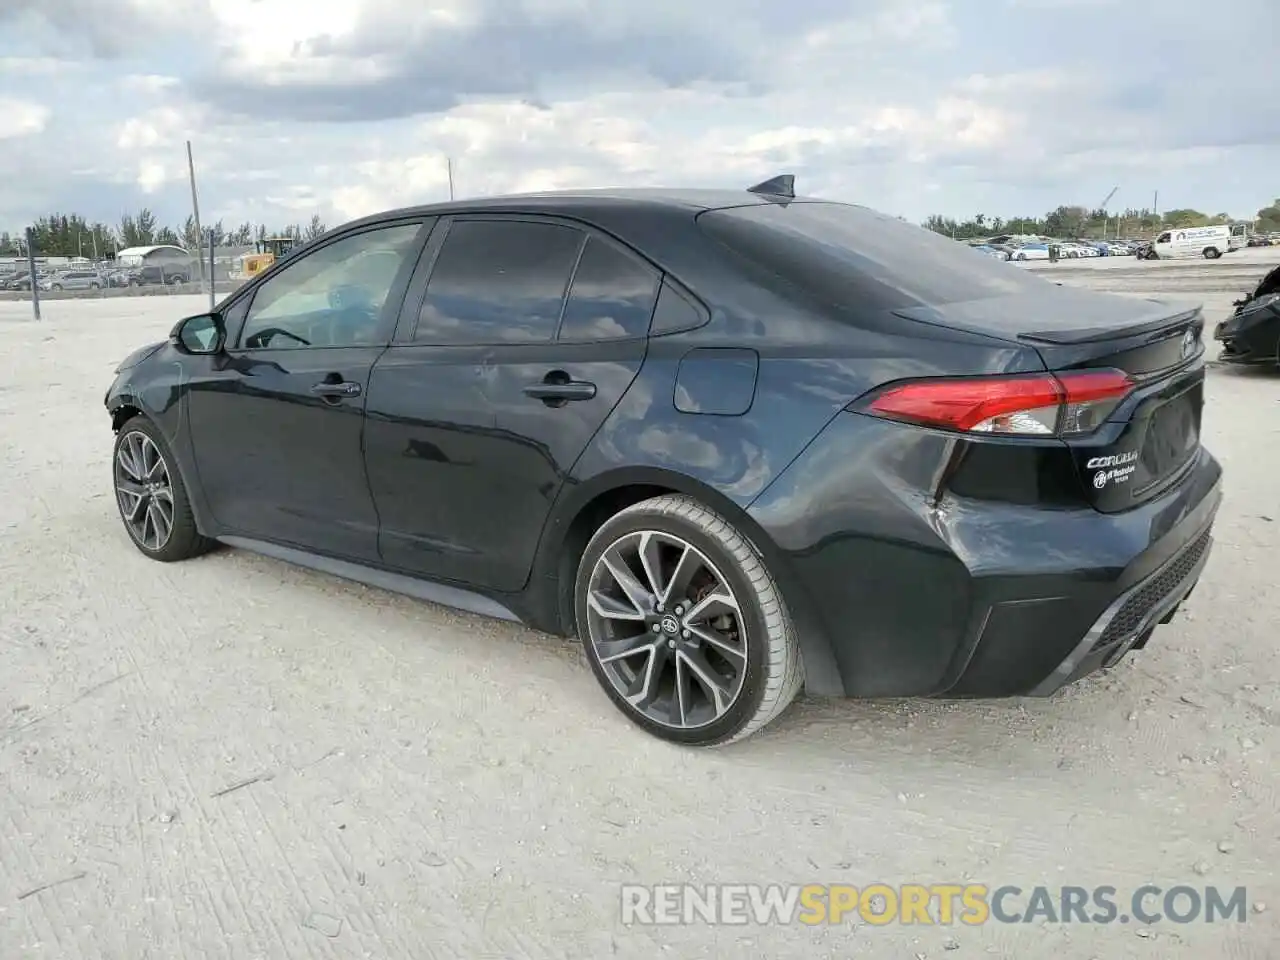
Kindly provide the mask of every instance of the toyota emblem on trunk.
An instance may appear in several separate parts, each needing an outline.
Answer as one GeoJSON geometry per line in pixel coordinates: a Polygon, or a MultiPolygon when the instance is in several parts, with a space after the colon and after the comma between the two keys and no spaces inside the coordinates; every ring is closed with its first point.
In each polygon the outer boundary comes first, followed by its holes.
{"type": "Polygon", "coordinates": [[[1181,344],[1181,355],[1184,359],[1190,356],[1194,350],[1196,339],[1196,335],[1193,329],[1188,329],[1184,334],[1181,344]]]}

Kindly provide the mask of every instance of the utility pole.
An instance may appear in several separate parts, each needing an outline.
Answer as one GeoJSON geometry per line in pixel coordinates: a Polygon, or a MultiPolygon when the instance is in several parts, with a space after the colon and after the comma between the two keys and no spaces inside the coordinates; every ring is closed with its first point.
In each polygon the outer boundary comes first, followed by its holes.
{"type": "Polygon", "coordinates": [[[216,271],[216,263],[215,259],[216,249],[216,237],[213,229],[211,229],[208,234],[209,291],[210,313],[214,312],[216,305],[215,285],[216,271]]]}
{"type": "Polygon", "coordinates": [[[203,236],[201,228],[193,155],[191,142],[187,140],[186,144],[195,231],[197,247],[197,256],[202,286],[205,280],[204,273],[204,259],[199,252],[200,240],[203,236]]]}
{"type": "Polygon", "coordinates": [[[33,312],[34,320],[41,321],[41,312],[39,300],[39,289],[37,278],[34,245],[35,233],[34,229],[29,227],[26,231],[26,237],[28,264],[29,271],[28,276],[31,285],[33,312]]]}
{"type": "Polygon", "coordinates": [[[452,159],[450,156],[447,160],[447,165],[450,201],[452,202],[455,197],[452,159]]]}
{"type": "Polygon", "coordinates": [[[1153,205],[1153,214],[1158,218],[1159,214],[1158,195],[1158,190],[1154,192],[1153,205]]]}

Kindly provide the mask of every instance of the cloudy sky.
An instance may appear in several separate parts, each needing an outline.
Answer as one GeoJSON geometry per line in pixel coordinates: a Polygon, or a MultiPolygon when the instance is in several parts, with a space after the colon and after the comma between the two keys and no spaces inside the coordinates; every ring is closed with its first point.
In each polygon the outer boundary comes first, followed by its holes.
{"type": "Polygon", "coordinates": [[[1158,189],[1161,208],[1188,206],[1248,216],[1280,194],[1280,2],[1274,0],[737,0],[0,0],[0,229],[12,230],[51,210],[74,210],[110,222],[145,204],[175,225],[189,213],[184,140],[195,143],[203,218],[283,224],[319,214],[331,225],[381,208],[448,198],[446,157],[454,157],[458,195],[609,185],[746,185],[783,171],[795,172],[804,193],[861,202],[903,216],[1035,213],[1065,202],[1095,205],[1116,185],[1115,207],[1148,205],[1158,189]]]}

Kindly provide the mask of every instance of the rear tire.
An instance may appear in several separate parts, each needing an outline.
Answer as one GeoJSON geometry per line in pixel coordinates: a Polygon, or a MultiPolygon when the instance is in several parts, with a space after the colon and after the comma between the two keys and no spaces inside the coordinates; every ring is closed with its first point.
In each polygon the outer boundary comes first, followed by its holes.
{"type": "Polygon", "coordinates": [[[117,506],[126,531],[137,549],[151,559],[163,562],[186,560],[206,552],[214,545],[213,541],[201,535],[197,529],[188,494],[172,453],[160,430],[148,419],[140,415],[127,421],[118,431],[113,450],[112,473],[117,506]]]}
{"type": "Polygon", "coordinates": [[[1203,252],[1203,257],[1206,259],[1218,259],[1221,255],[1220,251],[1215,247],[1206,247],[1203,252]]]}
{"type": "Polygon", "coordinates": [[[691,497],[673,494],[652,498],[618,512],[595,533],[582,556],[574,587],[576,624],[591,669],[613,703],[629,720],[660,739],[689,746],[717,746],[749,737],[780,715],[798,694],[803,682],[803,667],[793,626],[778,588],[753,545],[724,518],[691,497]]]}

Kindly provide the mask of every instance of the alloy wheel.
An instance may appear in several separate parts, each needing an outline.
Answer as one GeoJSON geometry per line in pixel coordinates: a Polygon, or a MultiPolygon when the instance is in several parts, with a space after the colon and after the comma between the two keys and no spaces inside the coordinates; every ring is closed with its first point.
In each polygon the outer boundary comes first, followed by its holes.
{"type": "Polygon", "coordinates": [[[735,705],[742,691],[749,659],[741,607],[727,580],[703,552],[674,534],[647,529],[626,534],[613,542],[597,559],[588,582],[586,602],[588,641],[605,676],[631,708],[653,722],[675,729],[696,729],[718,721],[735,705]]]}
{"type": "Polygon", "coordinates": [[[172,536],[175,510],[171,478],[163,456],[152,439],[141,431],[130,431],[118,445],[114,469],[117,500],[121,515],[133,538],[146,549],[153,552],[162,550],[172,536]]]}

